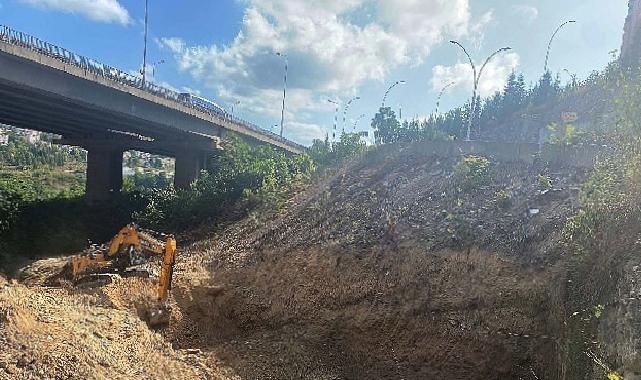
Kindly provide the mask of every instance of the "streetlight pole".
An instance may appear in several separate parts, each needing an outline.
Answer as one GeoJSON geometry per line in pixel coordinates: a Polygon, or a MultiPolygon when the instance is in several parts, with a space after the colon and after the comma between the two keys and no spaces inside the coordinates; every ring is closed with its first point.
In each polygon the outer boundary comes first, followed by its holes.
{"type": "Polygon", "coordinates": [[[367,115],[365,114],[361,114],[356,120],[353,127],[353,130],[356,131],[357,126],[360,121],[361,120],[367,115]]]}
{"type": "Polygon", "coordinates": [[[142,80],[142,86],[144,90],[146,83],[146,71],[147,51],[148,29],[148,0],[145,0],[145,6],[144,29],[144,46],[143,57],[142,80]]]}
{"type": "Polygon", "coordinates": [[[435,114],[438,115],[439,110],[440,106],[440,102],[442,97],[447,89],[455,85],[457,83],[455,82],[451,82],[449,83],[443,87],[439,94],[437,98],[435,114]]]}
{"type": "Polygon", "coordinates": [[[561,29],[568,24],[572,23],[576,23],[576,21],[574,20],[568,20],[570,21],[563,22],[555,31],[550,39],[549,43],[548,44],[544,68],[544,73],[548,73],[548,66],[550,53],[552,44],[554,39],[561,29]]]}
{"type": "Polygon", "coordinates": [[[234,110],[235,106],[241,105],[239,104],[241,103],[238,99],[236,102],[232,103],[231,108],[231,114],[233,120],[234,118],[234,110]]]}
{"type": "Polygon", "coordinates": [[[277,52],[276,55],[283,57],[285,62],[284,71],[284,80],[283,95],[282,106],[281,117],[280,136],[283,137],[284,123],[285,102],[286,98],[287,83],[288,65],[288,59],[287,55],[279,52],[277,52]]]}
{"type": "Polygon", "coordinates": [[[156,62],[151,65],[152,71],[152,77],[156,78],[155,77],[155,74],[156,66],[165,63],[164,59],[162,59],[156,62]]]}
{"type": "Polygon", "coordinates": [[[344,108],[343,117],[343,134],[345,131],[345,129],[347,114],[349,108],[354,101],[362,99],[360,97],[356,96],[348,101],[345,106],[344,108]]]}
{"type": "Polygon", "coordinates": [[[576,86],[577,84],[577,74],[574,74],[570,72],[567,68],[566,68],[562,70],[567,73],[570,77],[572,80],[572,86],[576,86]]]}
{"type": "Polygon", "coordinates": [[[406,82],[405,80],[399,80],[401,81],[397,81],[389,87],[385,93],[383,98],[382,100],[382,104],[381,108],[384,108],[385,106],[385,102],[388,95],[392,89],[399,85],[403,85],[407,83],[406,82]]]}
{"type": "Polygon", "coordinates": [[[333,127],[333,139],[335,139],[336,138],[336,134],[338,118],[339,107],[340,103],[337,101],[333,101],[335,100],[328,99],[328,102],[334,104],[335,106],[334,124],[333,127]]]}
{"type": "Polygon", "coordinates": [[[456,45],[462,49],[464,53],[467,57],[472,68],[474,77],[473,88],[473,95],[470,112],[471,114],[469,118],[466,136],[466,141],[471,141],[471,137],[472,121],[475,115],[476,107],[476,102],[479,82],[485,67],[493,58],[499,54],[513,49],[509,47],[504,47],[499,49],[490,55],[485,61],[478,72],[475,64],[471,57],[463,46],[463,45],[453,39],[449,42],[456,45]]]}

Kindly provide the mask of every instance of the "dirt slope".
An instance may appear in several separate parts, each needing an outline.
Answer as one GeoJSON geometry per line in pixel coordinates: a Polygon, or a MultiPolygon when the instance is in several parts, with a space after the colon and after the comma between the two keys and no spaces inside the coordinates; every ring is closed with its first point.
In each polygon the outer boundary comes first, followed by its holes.
{"type": "Polygon", "coordinates": [[[489,184],[470,192],[460,191],[451,171],[456,161],[426,156],[417,146],[391,151],[389,147],[352,163],[293,200],[284,213],[265,223],[249,220],[233,226],[211,240],[198,243],[182,255],[178,273],[177,305],[183,314],[166,337],[181,347],[199,347],[221,357],[244,378],[331,378],[342,379],[397,378],[414,379],[441,378],[489,379],[516,376],[526,379],[546,376],[554,357],[558,326],[553,322],[556,264],[563,255],[556,247],[564,220],[572,213],[583,174],[570,168],[553,170],[540,165],[494,163],[489,184]],[[550,175],[555,188],[541,194],[538,174],[550,175]],[[503,190],[510,194],[510,206],[499,208],[496,193],[503,190]],[[208,294],[211,285],[226,289],[208,294]]]}

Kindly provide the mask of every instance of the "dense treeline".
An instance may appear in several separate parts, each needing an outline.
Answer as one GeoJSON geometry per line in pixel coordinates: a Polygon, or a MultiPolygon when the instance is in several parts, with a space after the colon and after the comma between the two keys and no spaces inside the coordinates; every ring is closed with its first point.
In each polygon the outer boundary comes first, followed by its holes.
{"type": "Polygon", "coordinates": [[[564,92],[576,88],[578,84],[575,79],[565,87],[561,86],[559,76],[553,77],[552,72],[547,72],[533,86],[528,86],[523,75],[512,72],[508,78],[505,87],[490,97],[483,99],[477,97],[473,105],[471,100],[461,107],[456,108],[442,114],[433,114],[427,119],[422,121],[414,120],[399,122],[393,110],[389,107],[381,108],[372,121],[372,125],[377,143],[409,142],[414,141],[462,139],[466,137],[468,123],[472,125],[471,139],[486,139],[492,135],[493,130],[506,124],[519,125],[518,121],[525,115],[532,113],[537,108],[557,102],[564,92]]]}

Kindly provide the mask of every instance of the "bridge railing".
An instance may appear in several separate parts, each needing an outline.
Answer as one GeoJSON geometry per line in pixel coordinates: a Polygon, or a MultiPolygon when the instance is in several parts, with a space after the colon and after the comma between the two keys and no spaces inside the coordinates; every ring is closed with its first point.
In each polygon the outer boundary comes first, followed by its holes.
{"type": "Polygon", "coordinates": [[[213,112],[205,107],[201,107],[188,101],[179,93],[148,81],[143,82],[142,77],[128,73],[97,61],[74,53],[62,47],[52,44],[30,35],[13,29],[4,25],[0,25],[0,42],[22,47],[61,61],[67,64],[81,68],[90,73],[124,85],[137,88],[154,95],[173,101],[182,105],[205,113],[218,119],[229,121],[291,146],[304,150],[302,146],[286,139],[251,122],[226,114],[222,116],[213,112]]]}

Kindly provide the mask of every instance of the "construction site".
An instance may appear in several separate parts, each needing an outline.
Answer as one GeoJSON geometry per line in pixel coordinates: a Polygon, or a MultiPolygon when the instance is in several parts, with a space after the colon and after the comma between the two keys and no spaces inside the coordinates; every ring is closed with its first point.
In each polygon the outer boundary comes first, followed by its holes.
{"type": "MultiPolygon", "coordinates": [[[[152,330],[140,314],[156,296],[157,279],[117,276],[107,284],[78,287],[57,278],[69,259],[49,259],[35,262],[22,270],[18,280],[2,280],[0,296],[0,337],[4,348],[0,356],[0,377],[8,379],[169,378],[198,379],[324,379],[387,378],[424,379],[577,378],[599,370],[590,357],[577,353],[576,349],[595,350],[590,342],[600,340],[596,355],[619,356],[627,375],[639,373],[638,330],[633,329],[641,316],[633,303],[619,302],[615,298],[635,293],[640,274],[637,256],[623,248],[627,240],[639,235],[639,225],[630,225],[599,258],[578,260],[563,243],[562,226],[579,205],[578,195],[588,169],[564,166],[551,167],[542,162],[492,161],[490,180],[475,191],[462,191],[453,172],[457,159],[424,154],[421,145],[384,147],[320,179],[315,185],[294,195],[284,210],[260,227],[251,220],[242,220],[204,240],[178,247],[169,306],[171,313],[167,327],[152,330]],[[606,305],[599,319],[584,305],[606,305]],[[496,195],[509,191],[509,203],[496,195]],[[541,184],[541,177],[549,178],[550,186],[541,184]]],[[[159,270],[161,263],[157,260],[149,262],[159,270]]]]}
{"type": "MultiPolygon", "coordinates": [[[[414,39],[395,40],[408,26],[357,18],[352,12],[394,12],[380,4],[322,5],[300,2],[289,8],[248,0],[248,9],[228,10],[243,28],[226,45],[192,46],[180,38],[155,38],[157,48],[174,55],[180,75],[197,80],[219,80],[211,67],[246,81],[274,71],[283,82],[282,107],[268,114],[280,116],[280,135],[236,116],[242,101],[234,99],[229,111],[201,95],[154,84],[155,66],[147,63],[148,1],[144,9],[144,62],[140,73],[121,71],[0,25],[0,123],[12,123],[0,152],[0,380],[171,379],[253,380],[261,379],[358,380],[372,379],[559,380],[641,380],[641,88],[641,1],[629,0],[621,51],[609,51],[612,59],[580,81],[572,72],[564,82],[547,67],[552,44],[561,29],[579,22],[570,18],[558,26],[548,44],[544,75],[529,85],[517,70],[519,56],[510,56],[513,47],[502,47],[477,68],[462,42],[448,41],[460,53],[456,65],[432,67],[432,74],[473,75],[471,100],[443,114],[440,102],[457,81],[436,84],[436,110],[422,120],[404,118],[385,103],[391,90],[407,81],[380,82],[387,90],[367,129],[357,130],[358,119],[347,118],[349,106],[369,95],[344,92],[348,102],[302,91],[294,99],[323,99],[324,107],[312,108],[335,122],[306,147],[285,135],[287,78],[290,61],[315,67],[313,75],[325,76],[326,41],[341,42],[385,32],[385,52],[412,46],[414,39]],[[505,72],[493,66],[488,75],[510,75],[491,95],[485,95],[480,73],[495,56],[516,64],[505,72]],[[259,44],[297,34],[303,29],[304,46],[290,55],[259,44]],[[306,50],[314,27],[275,28],[306,17],[320,31],[343,31],[306,50]],[[278,70],[266,69],[272,63],[244,64],[241,75],[223,64],[225,59],[250,57],[278,60],[278,70]],[[33,144],[18,135],[18,127],[49,133],[52,142],[33,144]],[[160,172],[130,169],[137,174],[123,184],[123,166],[141,163],[160,172]],[[268,38],[258,39],[254,29],[269,30],[268,38]],[[66,80],[55,93],[44,87],[66,80]],[[344,109],[341,134],[339,110],[344,109]]],[[[448,33],[471,40],[494,22],[494,7],[472,26],[468,0],[450,9],[442,2],[426,2],[448,14],[465,14],[465,32],[413,30],[423,44],[427,32],[441,45],[448,33]]],[[[538,7],[510,7],[521,26],[537,24],[538,7]]],[[[60,2],[26,11],[27,1],[7,6],[13,14],[56,11],[60,2]]],[[[109,23],[137,25],[118,1],[110,1],[120,16],[109,23]]],[[[94,11],[62,8],[65,17],[85,17],[96,23],[94,11]]],[[[215,84],[220,96],[249,90],[215,84]]],[[[281,92],[261,89],[260,96],[280,101],[281,92]]],[[[432,46],[412,57],[418,68],[432,46]]],[[[315,131],[310,120],[290,124],[315,131]]],[[[389,75],[392,66],[369,70],[389,75]]],[[[428,12],[416,5],[405,12],[428,12]]],[[[351,72],[355,60],[340,66],[351,72]]]]}

